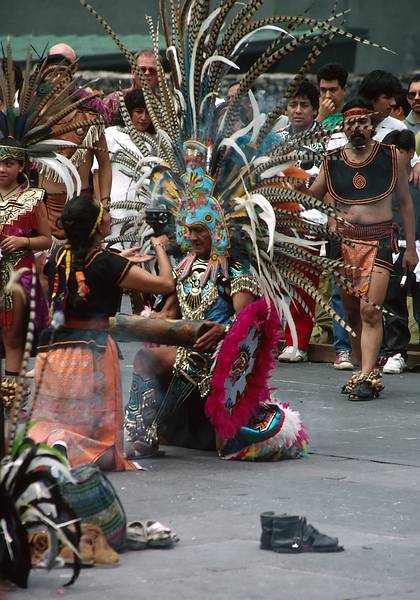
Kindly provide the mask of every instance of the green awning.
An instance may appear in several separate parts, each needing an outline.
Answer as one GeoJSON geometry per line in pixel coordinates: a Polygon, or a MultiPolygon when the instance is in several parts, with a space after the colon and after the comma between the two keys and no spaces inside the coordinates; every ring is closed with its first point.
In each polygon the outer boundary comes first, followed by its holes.
{"type": "MultiPolygon", "coordinates": [[[[71,46],[75,51],[77,56],[81,58],[94,55],[115,54],[120,52],[116,45],[110,37],[104,33],[103,35],[80,35],[58,36],[54,35],[30,36],[9,36],[13,51],[14,58],[19,61],[25,60],[27,50],[30,45],[40,54],[47,48],[59,43],[65,43],[71,46]]],[[[148,48],[152,45],[148,34],[131,34],[120,36],[121,40],[131,51],[135,51],[141,48],[148,48]]],[[[3,38],[3,45],[7,38],[3,38]]]]}

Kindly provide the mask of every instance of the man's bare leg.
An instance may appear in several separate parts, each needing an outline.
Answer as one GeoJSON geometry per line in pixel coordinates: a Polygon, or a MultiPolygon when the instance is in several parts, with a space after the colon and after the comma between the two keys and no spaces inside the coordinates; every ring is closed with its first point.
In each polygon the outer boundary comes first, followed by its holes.
{"type": "Polygon", "coordinates": [[[347,324],[351,327],[355,334],[355,337],[349,336],[352,348],[352,356],[355,363],[361,366],[361,358],[362,354],[361,349],[361,343],[362,323],[360,313],[360,300],[356,297],[347,294],[345,290],[340,290],[340,294],[347,318],[347,324]]]}
{"type": "MultiPolygon", "coordinates": [[[[375,368],[381,345],[383,333],[382,318],[382,312],[366,302],[360,301],[360,314],[362,326],[361,339],[362,356],[361,369],[362,373],[367,375],[375,368]]],[[[378,267],[374,267],[368,293],[369,302],[382,306],[385,298],[390,276],[389,271],[378,267]]]]}

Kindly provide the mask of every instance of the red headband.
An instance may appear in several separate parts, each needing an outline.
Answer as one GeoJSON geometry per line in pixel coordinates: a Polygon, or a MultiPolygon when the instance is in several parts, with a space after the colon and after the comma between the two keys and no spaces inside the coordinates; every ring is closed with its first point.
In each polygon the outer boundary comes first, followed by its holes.
{"type": "Polygon", "coordinates": [[[343,116],[345,119],[349,117],[358,116],[364,116],[373,114],[374,111],[364,108],[352,108],[354,109],[350,109],[343,113],[343,116]]]}

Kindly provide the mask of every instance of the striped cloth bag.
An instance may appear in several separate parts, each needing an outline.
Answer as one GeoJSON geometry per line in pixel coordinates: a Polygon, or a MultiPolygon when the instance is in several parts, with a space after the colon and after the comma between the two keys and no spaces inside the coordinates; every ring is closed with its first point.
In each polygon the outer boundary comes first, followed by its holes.
{"type": "Polygon", "coordinates": [[[71,473],[77,484],[68,482],[60,484],[61,492],[82,522],[96,525],[100,527],[112,548],[118,552],[124,551],[126,547],[126,534],[127,522],[124,509],[112,484],[99,467],[92,464],[85,464],[72,469],[71,473]]]}

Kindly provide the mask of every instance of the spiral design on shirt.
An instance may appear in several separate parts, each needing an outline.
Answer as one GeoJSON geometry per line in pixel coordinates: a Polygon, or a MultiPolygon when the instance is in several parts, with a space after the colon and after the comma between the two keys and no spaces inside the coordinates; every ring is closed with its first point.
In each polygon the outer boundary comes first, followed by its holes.
{"type": "Polygon", "coordinates": [[[362,174],[358,173],[357,172],[354,176],[352,181],[355,188],[360,190],[361,189],[365,188],[367,184],[367,182],[365,178],[362,174]]]}

